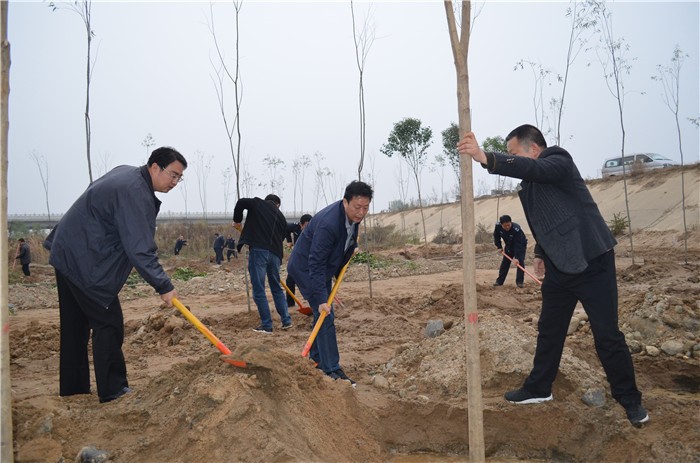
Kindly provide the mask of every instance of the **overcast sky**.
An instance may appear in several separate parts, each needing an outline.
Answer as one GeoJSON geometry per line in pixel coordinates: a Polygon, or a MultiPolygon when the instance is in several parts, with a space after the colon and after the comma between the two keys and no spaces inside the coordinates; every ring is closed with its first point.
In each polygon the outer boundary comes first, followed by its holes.
{"type": "MultiPolygon", "coordinates": [[[[231,183],[226,204],[223,171],[233,165],[212,79],[214,51],[208,2],[94,2],[92,10],[94,73],[91,87],[92,155],[94,178],[120,164],[141,165],[148,156],[142,140],[151,132],[157,146],[175,146],[189,161],[185,182],[164,196],[162,211],[202,212],[197,159],[212,160],[206,188],[206,211],[232,211],[236,191],[231,183]]],[[[326,182],[327,200],[341,199],[343,187],[356,176],[360,151],[357,72],[349,2],[244,2],[240,17],[240,66],[243,84],[241,123],[244,168],[256,181],[248,196],[266,196],[272,174],[262,160],[267,156],[285,161],[276,174],[284,180],[276,192],[282,197],[282,211],[301,210],[301,192],[294,193],[293,159],[308,155],[314,165],[306,170],[303,182],[303,210],[313,212],[327,203],[317,193],[316,160],[331,173],[326,182]]],[[[52,10],[44,2],[10,1],[8,31],[11,45],[8,213],[46,213],[46,202],[38,168],[29,155],[34,152],[48,160],[51,214],[65,212],[88,185],[84,124],[86,48],[85,28],[79,15],[67,9],[52,10]]],[[[434,132],[428,164],[442,151],[441,132],[457,119],[456,77],[442,1],[355,3],[356,19],[372,23],[375,38],[365,64],[367,138],[364,177],[374,179],[376,212],[399,198],[399,160],[380,153],[394,124],[406,117],[418,118],[434,132]]],[[[687,54],[680,78],[680,121],[685,162],[698,162],[698,129],[686,119],[699,117],[699,2],[610,2],[615,35],[629,45],[630,74],[623,77],[627,93],[624,106],[626,152],[658,152],[680,162],[675,118],[663,101],[661,84],[651,79],[658,65],[669,65],[676,44],[687,54]]],[[[480,141],[489,136],[504,135],[521,123],[536,123],[533,101],[535,83],[531,69],[513,71],[517,61],[528,60],[556,73],[564,73],[570,26],[565,14],[568,2],[486,2],[473,26],[469,62],[472,127],[480,141]]],[[[593,50],[579,55],[571,70],[562,126],[562,146],[571,152],[584,178],[599,177],[603,160],[620,154],[621,136],[617,103],[608,90],[599,58],[593,50]]],[[[230,1],[213,6],[220,43],[232,65],[234,12],[230,1]]],[[[456,180],[449,166],[444,169],[443,180],[426,166],[422,173],[423,197],[451,192],[456,180]]],[[[494,178],[479,168],[474,170],[474,187],[494,187],[494,178]]],[[[545,100],[559,96],[561,85],[554,78],[545,90],[545,100]]],[[[418,198],[413,182],[408,197],[418,198]]]]}

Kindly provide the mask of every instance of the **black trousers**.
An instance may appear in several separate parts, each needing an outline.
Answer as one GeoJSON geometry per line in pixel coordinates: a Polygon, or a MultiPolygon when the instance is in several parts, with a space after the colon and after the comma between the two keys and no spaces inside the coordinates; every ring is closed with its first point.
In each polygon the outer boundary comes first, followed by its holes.
{"type": "Polygon", "coordinates": [[[29,266],[30,264],[28,263],[26,264],[22,264],[22,270],[24,275],[26,276],[30,276],[30,271],[29,266]]]}
{"type": "Polygon", "coordinates": [[[538,324],[538,336],[533,368],[523,387],[530,392],[543,396],[549,395],[559,367],[569,323],[577,302],[580,301],[588,315],[596,350],[609,382],[613,398],[625,407],[641,403],[641,394],[637,388],[633,363],[624,335],[618,328],[618,299],[614,251],[611,250],[592,260],[584,272],[575,275],[560,273],[545,255],[546,274],[542,286],[542,309],[538,324]]]}
{"type": "Polygon", "coordinates": [[[128,386],[126,366],[122,350],[124,335],[123,313],[117,296],[107,308],[101,306],[84,294],[82,290],[57,271],[56,276],[60,316],[60,352],[59,383],[61,396],[90,393],[90,375],[88,359],[88,340],[92,329],[92,340],[93,360],[98,396],[104,398],[112,396],[128,386]]]}
{"type": "Polygon", "coordinates": [[[236,250],[227,248],[226,255],[227,261],[230,262],[232,254],[236,259],[238,258],[238,254],[236,250]]]}
{"type": "MultiPolygon", "coordinates": [[[[286,285],[292,293],[295,293],[296,288],[296,284],[293,278],[289,275],[288,275],[285,282],[286,285]]],[[[288,307],[292,307],[296,305],[294,298],[288,293],[286,293],[286,295],[287,303],[288,307]]]]}
{"type": "Polygon", "coordinates": [[[223,260],[223,248],[214,248],[215,254],[215,258],[216,264],[221,264],[221,263],[223,260]]]}
{"type": "MultiPolygon", "coordinates": [[[[504,256],[501,263],[499,270],[499,275],[497,280],[500,284],[504,283],[512,263],[509,259],[504,256]]],[[[513,258],[517,258],[521,266],[525,269],[525,264],[524,262],[525,256],[523,251],[522,255],[514,256],[513,250],[507,248],[503,251],[510,257],[513,258]]],[[[520,283],[520,284],[524,283],[524,271],[517,267],[516,276],[516,284],[520,283]]]]}

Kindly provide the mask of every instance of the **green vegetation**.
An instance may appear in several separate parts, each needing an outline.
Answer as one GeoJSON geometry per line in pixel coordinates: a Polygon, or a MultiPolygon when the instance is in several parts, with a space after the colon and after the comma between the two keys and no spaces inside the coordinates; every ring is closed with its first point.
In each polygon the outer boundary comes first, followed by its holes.
{"type": "Polygon", "coordinates": [[[199,272],[188,267],[179,267],[172,273],[171,277],[176,280],[187,281],[195,277],[206,276],[206,272],[199,272]]]}
{"type": "Polygon", "coordinates": [[[614,236],[618,236],[624,233],[627,228],[628,223],[625,215],[621,212],[619,213],[615,213],[609,223],[609,227],[614,236]]]}
{"type": "Polygon", "coordinates": [[[132,270],[125,284],[132,287],[138,284],[142,284],[146,283],[145,281],[137,271],[133,270],[132,270]]]}
{"type": "Polygon", "coordinates": [[[387,263],[383,260],[378,259],[376,256],[367,251],[362,251],[355,254],[352,259],[352,263],[365,264],[369,264],[371,268],[376,269],[386,267],[387,263]]]}

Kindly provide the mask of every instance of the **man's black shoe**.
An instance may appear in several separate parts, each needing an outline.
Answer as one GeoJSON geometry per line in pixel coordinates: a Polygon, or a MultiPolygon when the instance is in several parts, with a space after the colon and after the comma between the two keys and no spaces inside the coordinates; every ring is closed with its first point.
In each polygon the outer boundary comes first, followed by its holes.
{"type": "Polygon", "coordinates": [[[647,410],[640,404],[632,406],[626,409],[627,417],[631,424],[636,427],[642,427],[643,423],[649,422],[649,416],[647,410]]]}
{"type": "Polygon", "coordinates": [[[554,399],[551,393],[547,396],[540,396],[533,394],[523,388],[507,392],[506,392],[504,396],[506,400],[512,403],[523,404],[531,404],[540,403],[554,399]]]}
{"type": "Polygon", "coordinates": [[[120,390],[120,391],[115,394],[109,396],[103,397],[102,396],[99,400],[100,403],[104,403],[109,402],[115,400],[124,395],[133,391],[132,389],[126,386],[120,390]]]}
{"type": "Polygon", "coordinates": [[[497,281],[492,285],[495,286],[501,286],[504,284],[501,282],[497,281]]]}
{"type": "Polygon", "coordinates": [[[522,283],[516,283],[517,287],[519,288],[523,288],[524,286],[524,284],[522,283]]]}
{"type": "Polygon", "coordinates": [[[348,381],[353,386],[351,387],[356,387],[356,382],[351,379],[346,375],[342,369],[338,369],[326,374],[335,380],[339,380],[337,379],[348,381]]]}
{"type": "Polygon", "coordinates": [[[272,328],[266,328],[262,326],[259,326],[253,329],[253,331],[260,333],[270,334],[274,331],[273,330],[272,328]]]}

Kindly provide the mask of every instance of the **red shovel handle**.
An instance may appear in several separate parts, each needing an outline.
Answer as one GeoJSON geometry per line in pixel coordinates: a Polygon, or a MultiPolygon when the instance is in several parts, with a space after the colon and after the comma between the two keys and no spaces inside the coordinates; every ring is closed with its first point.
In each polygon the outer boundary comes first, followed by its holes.
{"type": "MultiPolygon", "coordinates": [[[[517,267],[524,271],[524,272],[536,282],[541,285],[542,283],[540,280],[533,275],[527,270],[518,263],[517,262],[517,267]]],[[[502,250],[501,253],[508,259],[512,262],[515,260],[509,256],[502,250]]]]}

